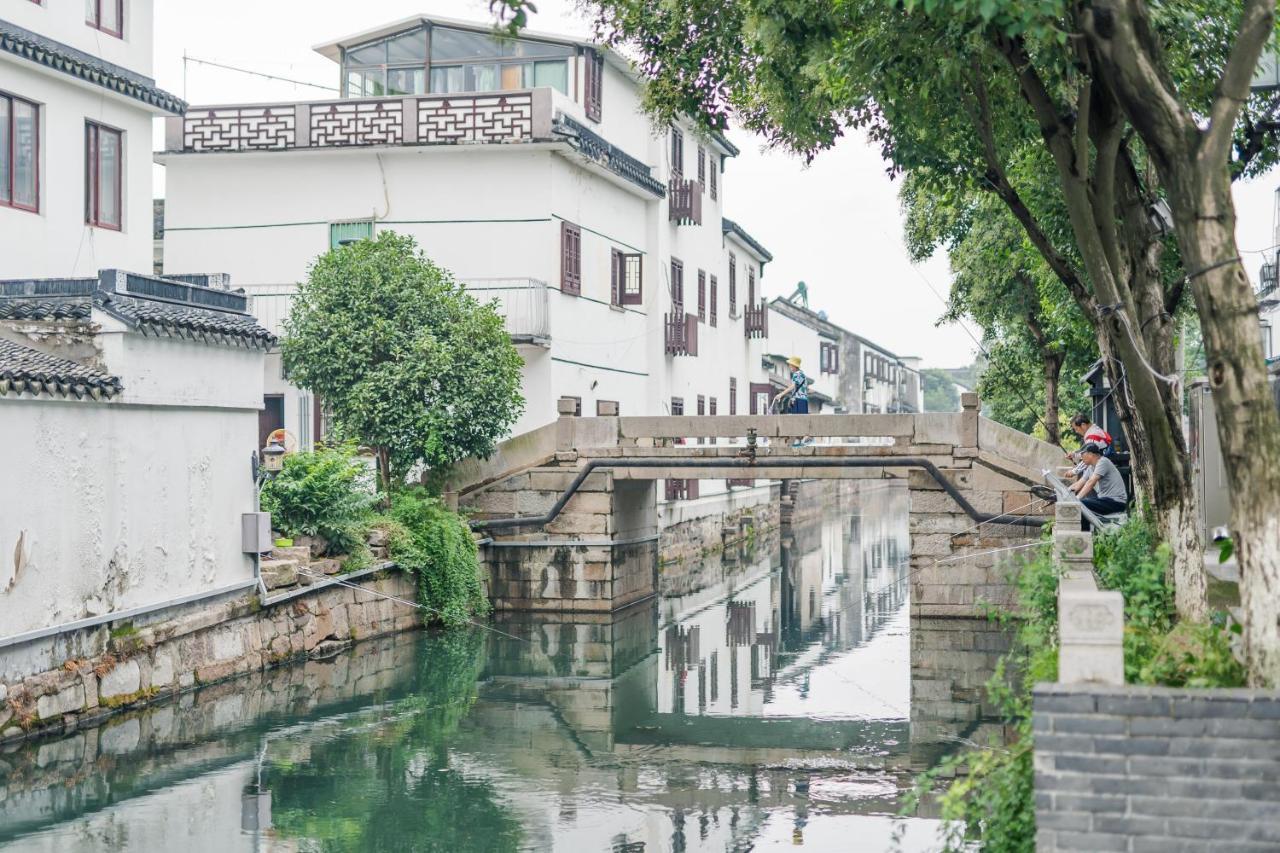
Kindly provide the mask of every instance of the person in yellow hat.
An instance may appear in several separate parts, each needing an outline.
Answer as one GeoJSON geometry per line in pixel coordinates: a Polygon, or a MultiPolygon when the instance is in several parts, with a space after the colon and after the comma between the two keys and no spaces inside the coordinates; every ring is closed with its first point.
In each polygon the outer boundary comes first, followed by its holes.
{"type": "Polygon", "coordinates": [[[774,398],[775,409],[784,398],[790,398],[786,411],[792,414],[808,414],[808,390],[809,380],[801,368],[801,359],[797,356],[791,356],[786,362],[791,369],[790,384],[774,398]]]}

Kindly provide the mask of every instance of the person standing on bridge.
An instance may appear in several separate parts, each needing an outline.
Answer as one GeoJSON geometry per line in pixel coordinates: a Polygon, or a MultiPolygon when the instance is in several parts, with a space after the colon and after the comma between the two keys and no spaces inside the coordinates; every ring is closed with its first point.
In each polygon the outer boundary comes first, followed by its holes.
{"type": "Polygon", "coordinates": [[[801,359],[797,356],[792,356],[786,362],[791,369],[790,384],[775,396],[773,401],[775,409],[784,398],[789,399],[786,412],[790,414],[808,414],[808,390],[809,380],[801,368],[801,359]]]}

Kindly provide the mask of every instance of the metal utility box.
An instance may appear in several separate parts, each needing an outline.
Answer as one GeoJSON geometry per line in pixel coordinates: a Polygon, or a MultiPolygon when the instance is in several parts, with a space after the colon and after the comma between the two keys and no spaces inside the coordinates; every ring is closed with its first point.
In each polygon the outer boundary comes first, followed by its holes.
{"type": "Polygon", "coordinates": [[[259,554],[271,551],[273,547],[271,535],[271,513],[258,511],[242,513],[242,552],[248,554],[259,554]]]}

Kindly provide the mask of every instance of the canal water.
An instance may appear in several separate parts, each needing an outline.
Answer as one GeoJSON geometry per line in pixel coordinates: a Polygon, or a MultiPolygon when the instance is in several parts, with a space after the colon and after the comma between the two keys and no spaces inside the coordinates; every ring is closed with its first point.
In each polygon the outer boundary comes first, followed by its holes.
{"type": "Polygon", "coordinates": [[[490,630],[404,635],[363,643],[343,654],[218,684],[88,730],[0,752],[0,849],[28,851],[595,851],[904,850],[936,850],[939,822],[929,817],[894,818],[914,775],[949,750],[992,731],[978,696],[1002,643],[989,625],[965,620],[911,620],[908,611],[910,573],[906,490],[878,483],[830,501],[822,517],[691,566],[663,565],[658,599],[607,617],[532,615],[497,619],[490,630]]]}

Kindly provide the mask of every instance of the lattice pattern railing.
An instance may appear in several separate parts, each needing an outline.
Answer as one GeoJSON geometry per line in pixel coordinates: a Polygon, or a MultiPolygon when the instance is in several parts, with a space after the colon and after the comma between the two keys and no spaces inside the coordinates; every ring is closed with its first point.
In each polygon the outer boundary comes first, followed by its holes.
{"type": "Polygon", "coordinates": [[[346,146],[399,144],[403,142],[403,101],[397,100],[351,101],[312,106],[310,116],[310,145],[315,146],[346,146]]]}
{"type": "Polygon", "coordinates": [[[199,152],[258,150],[273,150],[291,148],[296,145],[296,114],[294,105],[252,107],[220,107],[189,110],[183,118],[183,150],[199,152]]]}
{"type": "Polygon", "coordinates": [[[512,92],[490,95],[451,95],[422,97],[418,101],[418,142],[428,144],[471,142],[500,142],[527,141],[533,137],[533,97],[531,92],[512,92]]]}

